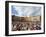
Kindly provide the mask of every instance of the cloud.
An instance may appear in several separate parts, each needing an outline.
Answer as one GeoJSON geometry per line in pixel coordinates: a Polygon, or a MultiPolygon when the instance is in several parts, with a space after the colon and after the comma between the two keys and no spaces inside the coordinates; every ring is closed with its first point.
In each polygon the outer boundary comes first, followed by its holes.
{"type": "Polygon", "coordinates": [[[19,16],[41,16],[41,7],[29,6],[18,6],[12,5],[11,9],[12,7],[12,15],[19,16]]]}

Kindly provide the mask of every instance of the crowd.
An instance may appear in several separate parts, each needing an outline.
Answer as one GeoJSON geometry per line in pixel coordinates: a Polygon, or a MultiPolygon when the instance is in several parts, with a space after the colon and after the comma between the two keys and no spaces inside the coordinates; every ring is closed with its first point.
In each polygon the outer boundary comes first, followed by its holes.
{"type": "Polygon", "coordinates": [[[25,22],[21,22],[17,21],[19,22],[12,22],[12,31],[20,31],[31,30],[40,30],[41,28],[41,22],[39,21],[35,21],[25,22]]]}

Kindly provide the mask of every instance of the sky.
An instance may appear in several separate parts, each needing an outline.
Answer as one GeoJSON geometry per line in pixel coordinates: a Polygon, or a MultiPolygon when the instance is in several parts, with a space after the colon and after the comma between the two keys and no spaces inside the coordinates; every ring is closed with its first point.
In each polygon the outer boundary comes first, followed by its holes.
{"type": "Polygon", "coordinates": [[[12,10],[11,8],[12,14],[12,15],[19,16],[41,16],[41,7],[31,6],[17,6],[13,5],[11,6],[12,10]]]}

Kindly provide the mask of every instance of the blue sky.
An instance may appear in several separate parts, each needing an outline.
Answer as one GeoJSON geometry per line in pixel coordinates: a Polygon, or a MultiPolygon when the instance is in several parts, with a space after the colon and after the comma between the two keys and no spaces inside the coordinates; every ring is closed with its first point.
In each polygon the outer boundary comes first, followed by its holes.
{"type": "Polygon", "coordinates": [[[12,10],[11,8],[12,14],[12,15],[19,16],[41,16],[41,7],[31,6],[17,6],[13,5],[11,6],[12,10]]]}

